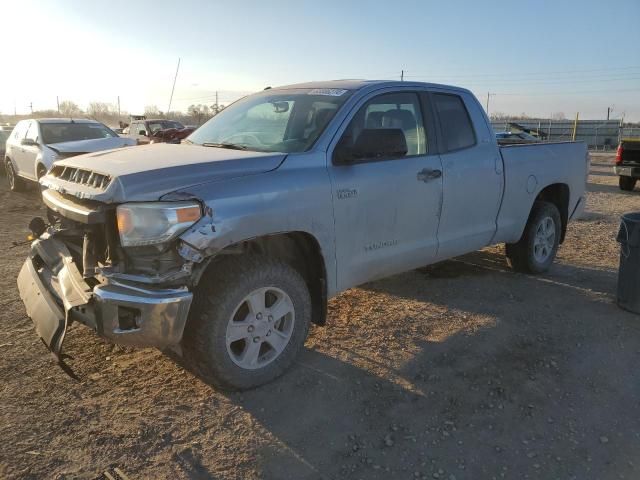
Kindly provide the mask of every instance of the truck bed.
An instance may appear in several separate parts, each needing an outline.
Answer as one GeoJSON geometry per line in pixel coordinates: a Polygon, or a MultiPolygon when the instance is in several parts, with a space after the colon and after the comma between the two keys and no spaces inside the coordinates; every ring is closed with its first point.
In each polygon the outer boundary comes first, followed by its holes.
{"type": "Polygon", "coordinates": [[[504,170],[504,192],[502,204],[497,219],[497,231],[494,243],[505,242],[516,242],[521,236],[533,203],[543,187],[558,184],[568,185],[568,202],[567,217],[573,218],[581,213],[589,164],[589,159],[586,145],[582,142],[552,142],[502,146],[499,147],[504,170]]]}

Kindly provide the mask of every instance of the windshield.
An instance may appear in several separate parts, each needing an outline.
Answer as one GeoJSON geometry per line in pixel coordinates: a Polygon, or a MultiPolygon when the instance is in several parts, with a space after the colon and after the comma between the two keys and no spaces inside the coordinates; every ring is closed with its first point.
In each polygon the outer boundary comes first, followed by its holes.
{"type": "Polygon", "coordinates": [[[117,137],[117,134],[105,126],[99,123],[41,123],[40,125],[43,144],[52,144],[73,141],[108,138],[117,137]]]}
{"type": "Polygon", "coordinates": [[[169,129],[183,129],[184,127],[182,124],[176,121],[167,121],[164,120],[160,121],[152,121],[148,123],[149,132],[154,133],[160,130],[169,129]]]}
{"type": "Polygon", "coordinates": [[[188,137],[189,141],[197,144],[215,146],[234,146],[256,151],[292,153],[305,151],[312,146],[340,107],[352,93],[347,90],[337,89],[297,89],[293,90],[265,91],[245,98],[231,105],[215,116],[188,137]]]}

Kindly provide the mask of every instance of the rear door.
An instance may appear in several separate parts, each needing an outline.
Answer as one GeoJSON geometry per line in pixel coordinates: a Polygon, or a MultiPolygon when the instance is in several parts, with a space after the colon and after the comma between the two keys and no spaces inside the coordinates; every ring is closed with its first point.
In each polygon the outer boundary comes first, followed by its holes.
{"type": "Polygon", "coordinates": [[[433,91],[431,95],[438,126],[443,170],[443,199],[442,212],[438,234],[439,243],[438,260],[444,259],[479,249],[489,244],[496,231],[496,219],[499,209],[503,191],[503,181],[502,162],[493,133],[488,127],[485,115],[475,98],[463,92],[457,93],[433,91]]]}
{"type": "Polygon", "coordinates": [[[329,150],[332,160],[329,169],[333,191],[338,287],[339,291],[377,278],[408,270],[429,263],[436,255],[438,242],[437,233],[442,192],[441,166],[435,143],[435,136],[430,115],[423,116],[423,110],[418,93],[411,91],[396,91],[367,97],[358,104],[346,128],[339,130],[336,143],[329,150]],[[390,130],[397,136],[400,129],[406,141],[406,153],[393,156],[379,156],[374,153],[353,163],[343,164],[332,154],[336,145],[357,144],[358,138],[389,134],[390,130]]]}

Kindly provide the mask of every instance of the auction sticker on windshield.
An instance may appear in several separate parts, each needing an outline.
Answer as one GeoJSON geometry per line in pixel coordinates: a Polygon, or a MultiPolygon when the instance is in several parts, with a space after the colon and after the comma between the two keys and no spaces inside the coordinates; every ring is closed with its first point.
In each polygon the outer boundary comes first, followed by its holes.
{"type": "Polygon", "coordinates": [[[319,89],[313,89],[307,94],[311,95],[315,95],[336,96],[340,96],[347,92],[349,90],[343,89],[335,89],[321,88],[319,89]]]}

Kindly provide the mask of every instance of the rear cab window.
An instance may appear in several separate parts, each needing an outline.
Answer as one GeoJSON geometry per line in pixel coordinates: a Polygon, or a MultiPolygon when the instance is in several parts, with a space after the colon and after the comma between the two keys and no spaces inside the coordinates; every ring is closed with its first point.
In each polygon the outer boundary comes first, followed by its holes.
{"type": "Polygon", "coordinates": [[[459,95],[446,93],[434,93],[432,97],[438,117],[444,149],[448,152],[469,148],[474,146],[477,142],[473,125],[466,107],[462,99],[459,95]]]}

